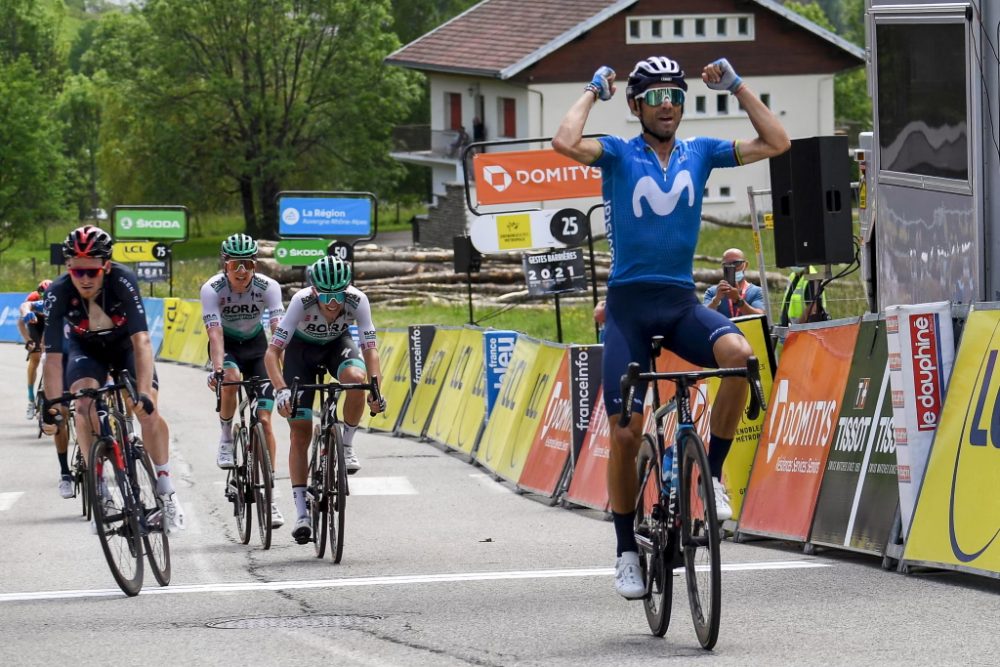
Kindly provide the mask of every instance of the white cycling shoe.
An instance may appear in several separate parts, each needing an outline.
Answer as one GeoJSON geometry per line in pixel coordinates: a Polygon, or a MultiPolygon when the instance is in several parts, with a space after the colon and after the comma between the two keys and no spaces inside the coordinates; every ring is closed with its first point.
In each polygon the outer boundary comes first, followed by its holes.
{"type": "Polygon", "coordinates": [[[63,475],[60,480],[58,487],[61,497],[65,499],[72,499],[75,495],[74,486],[72,477],[68,475],[63,475]]]}
{"type": "Polygon", "coordinates": [[[34,402],[29,401],[27,405],[26,416],[26,420],[31,420],[35,419],[36,415],[36,407],[34,402]]]}
{"type": "Polygon", "coordinates": [[[272,502],[271,505],[271,511],[272,529],[280,528],[284,523],[284,519],[276,503],[272,502]]]}
{"type": "Polygon", "coordinates": [[[724,486],[719,479],[712,477],[714,491],[717,519],[721,522],[732,518],[733,514],[728,494],[724,486]]]}
{"type": "Polygon", "coordinates": [[[297,518],[292,534],[293,539],[299,544],[305,544],[311,541],[311,520],[309,516],[305,515],[297,518]]]}
{"type": "Polygon", "coordinates": [[[359,460],[352,446],[344,446],[345,463],[348,474],[353,474],[359,471],[361,467],[359,460]]]}
{"type": "Polygon", "coordinates": [[[616,560],[614,586],[617,593],[629,600],[641,599],[645,594],[645,585],[642,579],[638,552],[626,551],[616,560]]]}
{"type": "Polygon", "coordinates": [[[167,534],[175,534],[180,531],[186,529],[186,523],[184,511],[175,493],[168,494],[160,494],[159,498],[162,502],[163,506],[164,528],[167,534]]]}
{"type": "Polygon", "coordinates": [[[217,464],[220,469],[230,469],[235,467],[234,453],[235,445],[232,440],[220,440],[217,457],[217,464]]]}

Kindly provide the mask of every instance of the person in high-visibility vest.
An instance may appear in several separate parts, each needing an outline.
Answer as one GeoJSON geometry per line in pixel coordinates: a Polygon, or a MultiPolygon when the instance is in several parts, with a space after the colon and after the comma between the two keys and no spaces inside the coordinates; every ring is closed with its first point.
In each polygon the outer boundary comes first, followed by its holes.
{"type": "MultiPolygon", "coordinates": [[[[780,326],[787,326],[791,323],[798,323],[807,321],[807,314],[815,299],[814,292],[813,280],[806,277],[806,271],[811,276],[819,275],[819,271],[812,265],[807,268],[796,268],[788,277],[789,282],[783,297],[780,321],[780,326]]],[[[825,312],[827,305],[825,291],[820,298],[821,310],[825,312]]]]}

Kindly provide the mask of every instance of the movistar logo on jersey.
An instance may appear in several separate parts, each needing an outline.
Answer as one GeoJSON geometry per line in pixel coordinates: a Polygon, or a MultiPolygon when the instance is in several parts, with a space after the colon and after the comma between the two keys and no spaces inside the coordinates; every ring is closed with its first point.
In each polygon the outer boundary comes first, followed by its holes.
{"type": "Polygon", "coordinates": [[[694,207],[695,192],[693,182],[690,174],[686,169],[677,173],[670,191],[665,193],[661,190],[657,180],[650,176],[644,176],[637,182],[633,192],[632,200],[633,212],[637,218],[641,218],[643,214],[643,208],[642,204],[644,200],[655,215],[666,216],[673,212],[679,203],[682,194],[686,191],[688,207],[694,207]]]}

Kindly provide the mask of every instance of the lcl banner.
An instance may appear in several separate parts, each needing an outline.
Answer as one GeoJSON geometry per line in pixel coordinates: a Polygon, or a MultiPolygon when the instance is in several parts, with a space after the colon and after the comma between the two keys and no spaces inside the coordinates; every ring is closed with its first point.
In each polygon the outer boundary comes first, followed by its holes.
{"type": "Polygon", "coordinates": [[[936,431],[955,355],[954,335],[949,301],[926,304],[887,307],[886,312],[892,405],[893,406],[900,508],[903,534],[907,535],[917,494],[921,484],[932,441],[936,431]]]}
{"type": "Polygon", "coordinates": [[[521,203],[563,199],[601,196],[601,172],[599,168],[583,165],[550,149],[544,150],[476,154],[473,159],[477,199],[479,204],[521,203]]]}

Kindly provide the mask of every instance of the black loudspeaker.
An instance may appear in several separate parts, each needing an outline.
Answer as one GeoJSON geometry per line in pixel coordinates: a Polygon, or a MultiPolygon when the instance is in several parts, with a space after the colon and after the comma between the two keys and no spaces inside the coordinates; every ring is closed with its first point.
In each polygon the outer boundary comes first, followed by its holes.
{"type": "Polygon", "coordinates": [[[470,237],[464,236],[453,237],[454,259],[454,269],[455,273],[477,273],[480,269],[482,256],[479,251],[475,249],[471,242],[470,237]]]}
{"type": "Polygon", "coordinates": [[[854,260],[852,221],[852,196],[850,180],[850,158],[847,136],[825,136],[793,140],[789,152],[770,160],[776,262],[779,267],[848,263],[854,260]]]}

